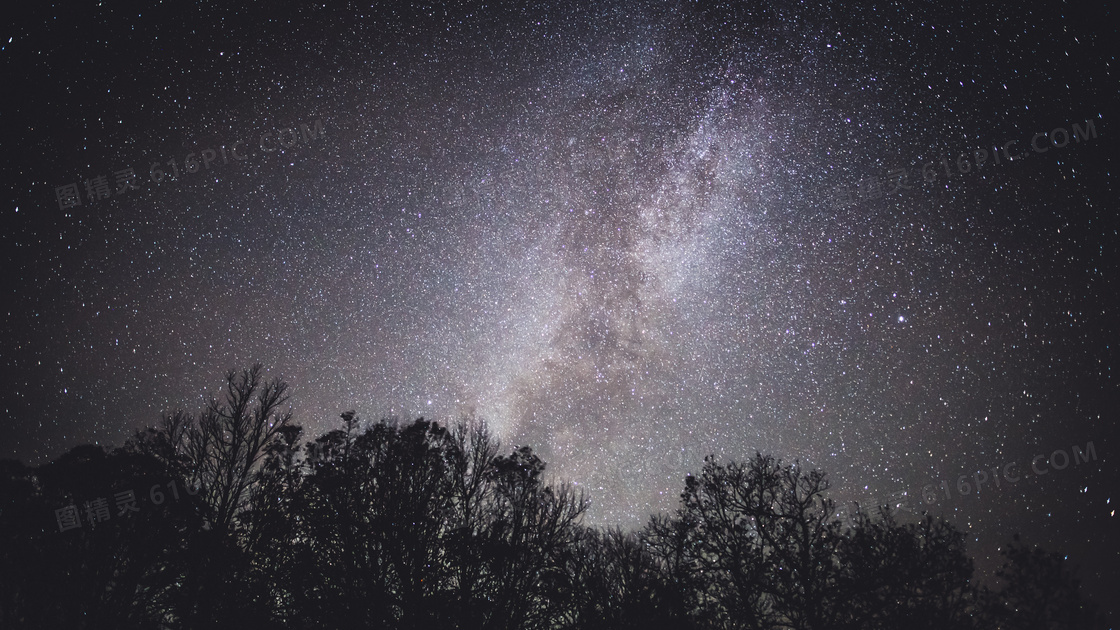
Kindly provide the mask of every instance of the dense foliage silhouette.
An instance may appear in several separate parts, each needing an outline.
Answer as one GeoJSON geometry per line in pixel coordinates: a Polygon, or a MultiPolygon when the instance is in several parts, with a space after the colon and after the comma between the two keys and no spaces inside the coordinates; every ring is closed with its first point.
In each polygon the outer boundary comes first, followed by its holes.
{"type": "Polygon", "coordinates": [[[999,591],[976,584],[960,531],[933,516],[901,525],[886,511],[858,512],[850,527],[838,521],[825,474],[758,454],[744,462],[720,463],[709,457],[698,475],[687,477],[676,513],[655,515],[641,531],[602,530],[582,524],[587,502],[568,485],[547,482],[544,464],[528,446],[506,452],[484,424],[464,419],[449,428],[422,418],[411,422],[384,420],[364,426],[353,411],[342,414],[342,428],[301,443],[302,431],[282,409],[288,398],[285,382],[263,380],[260,366],[228,375],[224,396],[196,415],[177,411],[109,453],[97,446],[78,446],[52,463],[35,468],[0,460],[0,628],[142,629],[177,628],[642,629],[1044,629],[1098,627],[1100,623],[1061,557],[1015,542],[1006,547],[999,591]],[[66,506],[76,506],[79,520],[62,531],[66,506]],[[111,497],[107,511],[95,509],[102,497],[111,497]]]}

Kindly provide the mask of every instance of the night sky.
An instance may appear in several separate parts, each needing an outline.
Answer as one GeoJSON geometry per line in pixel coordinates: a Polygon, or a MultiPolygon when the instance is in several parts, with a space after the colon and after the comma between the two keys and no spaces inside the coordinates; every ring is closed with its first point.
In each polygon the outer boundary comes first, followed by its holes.
{"type": "Polygon", "coordinates": [[[1120,582],[1117,508],[1118,311],[1117,72],[1115,13],[1058,2],[990,8],[971,3],[579,2],[397,6],[227,7],[211,2],[131,5],[86,1],[66,7],[26,6],[0,26],[0,191],[0,372],[0,455],[37,466],[84,442],[113,446],[178,407],[196,411],[221,387],[225,371],[259,363],[292,385],[295,417],[311,437],[340,426],[339,413],[354,408],[364,419],[484,417],[508,446],[531,444],[555,474],[589,493],[591,524],[639,527],[652,512],[674,509],[686,472],[700,470],[705,454],[744,461],[757,450],[827,471],[837,501],[886,502],[945,515],[967,533],[980,570],[990,572],[1011,535],[1069,554],[1097,598],[1120,582]],[[962,493],[960,476],[974,486],[980,471],[1003,480],[962,493]]]}

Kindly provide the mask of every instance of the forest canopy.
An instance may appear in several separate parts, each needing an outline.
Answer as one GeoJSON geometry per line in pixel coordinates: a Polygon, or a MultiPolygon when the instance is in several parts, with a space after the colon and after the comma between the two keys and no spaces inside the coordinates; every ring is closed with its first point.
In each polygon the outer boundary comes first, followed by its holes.
{"type": "Polygon", "coordinates": [[[287,410],[288,384],[265,378],[260,365],[227,375],[224,394],[197,414],[174,412],[111,451],[87,444],[35,469],[10,460],[0,462],[0,628],[396,628],[501,629],[694,628],[699,629],[1094,628],[1101,623],[1062,557],[1013,540],[1006,548],[997,587],[978,584],[959,529],[928,514],[916,522],[898,523],[888,510],[857,510],[851,523],[839,520],[825,473],[757,454],[741,462],[706,459],[702,470],[685,478],[677,511],[655,515],[637,532],[584,524],[587,498],[567,484],[548,482],[545,464],[528,445],[507,450],[482,422],[466,419],[447,426],[430,420],[361,422],[355,412],[342,413],[340,427],[307,441],[287,410]]]}

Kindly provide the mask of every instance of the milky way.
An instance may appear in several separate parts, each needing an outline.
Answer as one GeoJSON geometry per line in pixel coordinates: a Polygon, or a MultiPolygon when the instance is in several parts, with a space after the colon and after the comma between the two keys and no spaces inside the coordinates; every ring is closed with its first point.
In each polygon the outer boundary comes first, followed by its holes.
{"type": "Polygon", "coordinates": [[[353,408],[363,417],[486,418],[506,445],[533,445],[556,475],[588,493],[591,523],[639,526],[652,512],[674,509],[686,472],[700,469],[705,455],[743,460],[757,450],[827,470],[836,500],[874,502],[903,489],[919,500],[923,487],[1092,441],[1099,459],[1012,487],[913,507],[950,515],[969,535],[982,564],[1017,530],[1090,564],[1089,582],[1115,579],[1116,542],[1103,557],[1091,551],[1113,520],[1116,317],[1115,60],[1094,17],[1053,10],[884,5],[858,11],[835,6],[618,3],[391,10],[157,10],[141,16],[100,8],[76,15],[27,17],[3,34],[5,72],[23,98],[5,101],[5,320],[0,454],[40,464],[83,442],[116,444],[174,407],[195,409],[216,392],[225,371],[259,362],[292,384],[297,419],[314,435],[338,426],[338,413],[353,408]],[[150,166],[239,141],[244,157],[156,184],[150,166]],[[138,190],[89,200],[83,180],[130,167],[140,176],[138,190]],[[1060,127],[1073,139],[1040,153],[1031,141],[1060,127]],[[54,189],[76,182],[84,205],[62,209],[54,189]],[[316,128],[323,131],[276,148],[286,129],[316,128]]]}

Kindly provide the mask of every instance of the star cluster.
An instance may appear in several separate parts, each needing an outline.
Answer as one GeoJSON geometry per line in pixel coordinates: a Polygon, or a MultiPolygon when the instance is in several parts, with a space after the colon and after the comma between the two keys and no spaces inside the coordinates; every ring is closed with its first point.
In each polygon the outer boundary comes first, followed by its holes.
{"type": "Polygon", "coordinates": [[[1115,381],[1116,166],[1111,116],[1117,96],[1115,58],[1095,17],[1051,8],[991,8],[881,3],[859,9],[805,3],[573,2],[551,4],[235,10],[200,5],[130,14],[103,6],[61,16],[46,7],[6,28],[0,59],[13,90],[4,99],[4,288],[0,454],[39,464],[82,442],[116,444],[174,407],[196,408],[217,391],[225,370],[261,362],[292,384],[297,418],[313,435],[337,427],[338,413],[353,408],[362,416],[484,417],[507,445],[531,444],[553,473],[588,492],[593,523],[634,527],[656,511],[673,509],[686,472],[699,470],[705,455],[744,460],[757,450],[826,470],[838,501],[872,502],[905,489],[913,507],[950,515],[968,533],[983,565],[1016,530],[1069,552],[1089,567],[1087,583],[1116,579],[1114,539],[1103,557],[1092,551],[1113,520],[1115,381]],[[922,486],[1091,441],[1101,459],[1014,486],[927,506],[919,501],[922,486]],[[155,184],[150,165],[239,141],[246,157],[155,184]],[[84,179],[133,167],[139,188],[104,199],[89,199],[84,179]],[[1095,135],[1046,153],[1030,151],[1033,134],[1092,123],[1095,135]],[[322,121],[322,135],[268,151],[261,134],[322,121]],[[62,208],[54,189],[77,182],[83,205],[62,208]],[[993,155],[964,173],[955,160],[980,148],[993,155]],[[1013,139],[1023,157],[996,163],[997,150],[1013,139]]]}

